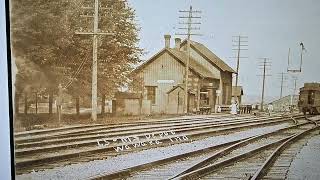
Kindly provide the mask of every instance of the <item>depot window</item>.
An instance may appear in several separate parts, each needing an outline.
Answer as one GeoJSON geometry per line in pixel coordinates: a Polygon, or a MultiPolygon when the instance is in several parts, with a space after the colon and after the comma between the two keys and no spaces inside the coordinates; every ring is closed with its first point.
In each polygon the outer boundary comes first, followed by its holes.
{"type": "Polygon", "coordinates": [[[155,104],[156,96],[156,86],[146,86],[147,94],[147,99],[151,101],[151,104],[155,104]]]}

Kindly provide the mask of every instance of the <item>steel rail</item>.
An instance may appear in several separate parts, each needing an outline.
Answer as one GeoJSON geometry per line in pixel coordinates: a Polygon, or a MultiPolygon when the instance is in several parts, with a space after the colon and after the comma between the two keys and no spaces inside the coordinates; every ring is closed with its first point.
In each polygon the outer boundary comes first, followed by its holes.
{"type": "Polygon", "coordinates": [[[267,137],[277,133],[280,133],[284,131],[292,129],[309,124],[311,122],[305,122],[307,123],[298,124],[288,127],[280,129],[277,130],[272,132],[256,136],[253,137],[246,140],[241,141],[222,150],[209,157],[202,161],[192,166],[180,173],[169,179],[173,179],[184,174],[194,171],[204,166],[213,161],[213,160],[223,156],[223,155],[232,151],[239,147],[244,146],[248,144],[253,141],[257,140],[258,139],[267,137]]]}
{"type": "MultiPolygon", "coordinates": [[[[121,131],[117,129],[109,131],[99,131],[92,134],[88,133],[90,135],[88,135],[84,137],[79,135],[75,137],[62,138],[45,140],[34,142],[16,144],[16,149],[31,147],[38,145],[42,146],[55,144],[60,143],[75,142],[75,140],[79,141],[96,139],[110,137],[135,135],[141,132],[154,132],[154,127],[149,127],[145,128],[141,127],[142,128],[135,129],[133,129],[137,131],[132,131],[132,129],[126,129],[126,131],[121,131]],[[149,131],[144,131],[147,130],[149,131]]],[[[272,120],[276,118],[262,119],[264,118],[256,119],[253,121],[248,118],[242,120],[238,120],[227,122],[222,121],[218,123],[209,121],[204,123],[193,123],[181,125],[162,127],[163,128],[156,127],[158,132],[163,132],[159,130],[161,129],[165,131],[170,130],[175,130],[184,128],[199,127],[203,125],[213,125],[210,127],[221,127],[232,126],[236,124],[237,123],[239,124],[252,123],[270,120],[272,120]]]]}
{"type": "MultiPolygon", "coordinates": [[[[135,126],[132,127],[114,128],[107,126],[91,129],[85,129],[80,131],[74,132],[66,132],[52,136],[48,136],[44,135],[40,137],[27,137],[23,139],[16,139],[16,142],[21,144],[30,142],[31,143],[35,141],[47,140],[56,139],[60,139],[66,137],[70,138],[71,137],[78,137],[82,135],[89,135],[108,132],[109,133],[121,131],[128,131],[146,129],[157,127],[160,127],[157,125],[152,125],[154,124],[147,126],[139,126],[135,127],[135,126]]],[[[166,127],[188,125],[206,123],[230,123],[239,121],[243,120],[247,120],[248,121],[250,117],[245,118],[243,116],[242,118],[238,118],[230,119],[232,118],[224,119],[217,119],[219,120],[213,119],[190,119],[190,122],[184,122],[186,121],[171,123],[171,122],[160,125],[162,127],[166,127]]]]}
{"type": "MultiPolygon", "coordinates": [[[[42,159],[33,160],[29,161],[21,162],[16,163],[16,168],[19,168],[17,169],[24,167],[34,165],[36,164],[37,166],[42,165],[47,165],[48,161],[56,158],[60,158],[60,159],[64,158],[68,158],[68,157],[72,158],[76,157],[80,157],[86,154],[82,154],[78,153],[75,154],[71,153],[73,154],[58,155],[55,157],[46,158],[42,159]]],[[[230,145],[230,144],[238,142],[240,140],[236,140],[234,141],[233,141],[225,143],[210,147],[208,148],[218,148],[223,146],[230,145]]],[[[104,152],[106,149],[107,148],[102,148],[104,149],[98,149],[102,152],[104,152]]],[[[201,149],[197,151],[201,152],[199,151],[203,151],[206,149],[201,149]]],[[[111,149],[113,147],[108,147],[107,149],[111,149]]],[[[55,160],[58,161],[58,159],[55,160]]],[[[96,150],[95,152],[97,152],[96,150]]],[[[89,154],[88,152],[87,154],[89,154]]]]}
{"type": "MultiPolygon", "coordinates": [[[[179,155],[179,158],[173,158],[175,159],[170,158],[168,159],[163,159],[160,161],[140,165],[130,168],[111,173],[101,174],[100,175],[91,177],[90,179],[108,179],[118,177],[122,177],[127,175],[131,172],[141,169],[146,168],[144,167],[149,167],[153,164],[157,164],[166,162],[170,162],[170,161],[179,159],[180,157],[184,157],[188,155],[192,155],[189,153],[187,154],[183,154],[179,155]]],[[[237,143],[235,143],[228,148],[228,146],[226,149],[230,150],[233,148],[239,147],[239,146],[254,140],[258,138],[260,138],[272,135],[272,134],[277,133],[281,131],[292,129],[303,125],[309,124],[309,122],[307,122],[305,123],[288,127],[284,128],[268,133],[261,135],[256,136],[249,138],[244,139],[240,141],[237,143]]],[[[217,158],[217,157],[222,155],[228,151],[224,149],[215,154],[213,158],[217,158]]],[[[210,161],[210,159],[206,159],[205,161],[210,161]]],[[[194,154],[198,152],[193,153],[194,154]]],[[[202,165],[201,163],[200,167],[202,165]]],[[[205,152],[207,151],[202,151],[205,152]]],[[[198,166],[200,165],[195,165],[198,166]]]]}
{"type": "MultiPolygon", "coordinates": [[[[136,171],[140,169],[146,168],[146,166],[149,167],[160,164],[172,161],[183,158],[186,156],[189,156],[194,154],[201,153],[224,147],[232,144],[237,143],[242,140],[234,140],[236,141],[232,141],[225,143],[213,146],[210,146],[206,148],[201,149],[194,151],[189,152],[180,154],[175,156],[172,156],[167,158],[154,161],[150,162],[151,163],[136,165],[136,166],[125,169],[124,169],[106,174],[101,174],[97,176],[93,176],[88,179],[111,179],[125,177],[129,175],[132,171],[136,171]]],[[[248,138],[243,138],[246,139],[248,138]]]]}
{"type": "MultiPolygon", "coordinates": [[[[66,146],[71,146],[75,144],[77,145],[82,142],[85,143],[86,141],[93,140],[92,143],[97,141],[95,140],[100,139],[105,139],[112,140],[109,138],[114,137],[116,137],[121,138],[132,135],[136,136],[138,134],[145,133],[157,133],[169,131],[173,131],[178,130],[184,128],[188,128],[191,126],[187,126],[178,128],[180,126],[175,126],[175,128],[170,127],[166,128],[160,128],[162,129],[157,128],[157,131],[154,131],[154,128],[149,128],[143,129],[145,128],[138,129],[133,132],[129,130],[118,132],[120,131],[115,131],[109,132],[111,131],[103,132],[97,132],[91,135],[91,134],[84,136],[77,136],[73,137],[44,140],[34,142],[20,143],[15,145],[16,150],[30,148],[31,146],[34,150],[35,147],[39,147],[50,146],[54,144],[69,143],[71,143],[66,146]],[[147,131],[142,131],[145,130],[147,131]]],[[[230,126],[235,125],[233,124],[218,123],[214,125],[220,125],[218,126],[213,126],[211,127],[216,128],[230,126]]],[[[207,124],[192,124],[190,125],[194,125],[190,127],[200,127],[209,124],[205,123],[207,124]]],[[[208,125],[213,124],[212,122],[208,125]]]]}
{"type": "Polygon", "coordinates": [[[314,123],[316,127],[317,125],[318,127],[318,122],[307,117],[307,115],[305,115],[305,119],[309,121],[314,123]]]}
{"type": "MultiPolygon", "coordinates": [[[[30,135],[18,138],[15,138],[15,142],[19,143],[24,142],[28,142],[38,140],[47,139],[51,137],[54,138],[60,138],[64,136],[70,137],[71,136],[77,136],[82,134],[80,133],[87,134],[90,132],[95,132],[98,130],[106,130],[118,128],[123,128],[128,129],[128,127],[134,127],[137,129],[141,128],[141,124],[133,124],[129,126],[127,125],[123,126],[121,125],[117,126],[101,125],[104,127],[93,127],[89,129],[85,129],[88,127],[85,127],[78,131],[73,132],[73,131],[62,132],[55,134],[47,135],[49,134],[43,134],[42,136],[38,137],[30,137],[30,135]]],[[[205,121],[208,120],[213,120],[213,118],[196,118],[194,119],[189,119],[185,121],[181,121],[169,122],[164,121],[161,123],[157,123],[160,124],[172,124],[176,123],[178,124],[190,122],[190,123],[195,122],[195,119],[196,120],[201,120],[201,121],[196,121],[196,122],[200,122],[203,120],[205,121]]],[[[223,120],[232,120],[232,117],[225,119],[220,119],[223,120]]],[[[149,124],[155,125],[151,123],[147,124],[144,125],[151,125],[149,124]]],[[[240,118],[242,119],[246,118],[244,117],[240,118]]],[[[58,133],[60,131],[59,129],[58,133]]]]}
{"type": "Polygon", "coordinates": [[[15,139],[19,140],[19,138],[27,137],[35,135],[42,135],[47,136],[47,135],[52,133],[59,132],[67,130],[81,129],[85,129],[86,130],[82,130],[85,131],[87,130],[84,128],[96,127],[103,126],[107,126],[111,128],[115,128],[133,126],[137,126],[151,124],[157,124],[163,122],[178,122],[192,120],[191,117],[187,117],[189,118],[173,119],[167,119],[155,121],[154,122],[150,121],[146,121],[140,122],[142,121],[134,122],[126,122],[118,124],[114,123],[107,124],[103,124],[85,125],[80,125],[68,127],[53,128],[47,129],[36,130],[19,132],[14,133],[14,135],[15,139]]]}
{"type": "Polygon", "coordinates": [[[199,178],[204,176],[228,165],[249,157],[253,156],[252,155],[279,144],[285,141],[291,137],[290,135],[290,137],[286,137],[279,140],[275,142],[269,143],[267,144],[254,149],[254,150],[249,151],[233,157],[227,159],[220,162],[209,165],[195,170],[174,178],[172,179],[194,179],[199,178]]]}
{"type": "Polygon", "coordinates": [[[295,141],[305,135],[311,132],[312,131],[319,129],[317,122],[312,120],[312,124],[313,123],[317,124],[312,128],[302,132],[292,137],[286,141],[281,144],[268,158],[255,174],[253,176],[250,180],[255,180],[260,179],[265,175],[268,170],[276,160],[287,147],[295,141]]]}
{"type": "MultiPolygon", "coordinates": [[[[188,170],[185,171],[188,172],[179,176],[175,176],[170,179],[192,179],[202,177],[208,174],[218,170],[218,169],[228,165],[228,164],[232,164],[243,159],[251,157],[252,154],[255,154],[263,150],[275,145],[280,144],[280,145],[275,152],[273,156],[278,155],[279,151],[279,150],[283,150],[289,143],[290,142],[291,143],[299,137],[300,137],[318,128],[318,126],[317,126],[310,129],[304,131],[300,133],[297,133],[288,137],[283,138],[275,142],[267,144],[268,145],[261,146],[255,149],[227,159],[220,162],[209,165],[202,167],[196,164],[196,168],[189,168],[193,170],[190,171],[188,170]]],[[[274,158],[274,157],[269,156],[270,160],[265,161],[266,166],[269,165],[274,158]]],[[[263,173],[265,168],[266,167],[262,166],[260,171],[259,172],[263,173]]],[[[238,144],[244,143],[240,142],[231,146],[235,147],[240,145],[238,144]]],[[[244,142],[248,141],[253,141],[251,140],[257,137],[254,137],[249,139],[244,141],[244,142]]],[[[258,175],[254,175],[258,178],[262,176],[260,175],[256,174],[258,175]]],[[[308,123],[304,123],[304,124],[313,123],[311,122],[306,122],[308,123]]]]}
{"type": "MultiPolygon", "coordinates": [[[[98,153],[105,152],[109,149],[110,151],[114,147],[100,148],[96,147],[98,148],[87,150],[82,150],[77,152],[67,153],[56,155],[38,158],[38,159],[25,160],[21,161],[16,161],[16,167],[17,169],[21,169],[27,166],[41,165],[46,164],[50,162],[55,162],[59,161],[78,157],[87,155],[93,153],[98,153]]],[[[214,133],[224,132],[237,129],[248,128],[256,126],[267,125],[289,121],[290,119],[286,118],[288,119],[279,119],[281,120],[267,122],[250,125],[244,125],[240,127],[233,127],[229,128],[221,129],[217,131],[215,130],[203,131],[196,132],[192,134],[187,135],[192,137],[196,136],[200,136],[204,134],[206,135],[214,133]]]]}
{"type": "Polygon", "coordinates": [[[166,124],[175,123],[193,122],[196,120],[208,120],[212,119],[219,120],[229,120],[240,119],[249,118],[246,116],[239,116],[235,118],[233,115],[227,115],[215,116],[211,115],[211,116],[202,117],[196,116],[191,116],[179,118],[164,119],[160,120],[152,121],[148,121],[140,122],[142,121],[132,122],[127,122],[119,124],[113,123],[105,125],[106,124],[86,125],[76,126],[72,127],[58,128],[48,129],[26,132],[21,132],[15,133],[15,141],[18,142],[21,140],[33,140],[27,138],[31,136],[33,135],[42,134],[44,138],[48,138],[48,133],[50,134],[54,132],[59,132],[61,133],[50,135],[50,136],[59,138],[63,135],[76,135],[79,133],[75,132],[62,132],[62,133],[60,131],[76,129],[85,129],[77,132],[81,132],[86,133],[99,129],[99,126],[107,126],[107,128],[105,127],[100,127],[103,129],[109,129],[125,127],[125,128],[138,126],[139,127],[142,125],[166,124]],[[97,129],[88,130],[83,128],[89,128],[91,127],[97,127],[97,129]],[[24,137],[28,139],[23,139],[23,137],[24,137]]]}
{"type": "Polygon", "coordinates": [[[92,124],[90,125],[79,125],[66,127],[52,128],[48,129],[34,130],[29,131],[15,132],[14,134],[14,138],[17,138],[22,137],[35,135],[42,134],[47,134],[48,132],[50,133],[62,131],[75,129],[79,129],[98,126],[103,126],[103,124],[92,124]]]}
{"type": "MultiPolygon", "coordinates": [[[[270,123],[276,123],[277,121],[282,122],[287,120],[285,119],[278,118],[272,119],[273,118],[269,119],[257,120],[259,122],[244,122],[225,124],[219,124],[217,125],[213,123],[208,125],[200,126],[187,127],[182,129],[177,128],[167,129],[165,130],[171,130],[175,132],[176,133],[181,133],[193,131],[201,129],[200,130],[202,131],[206,129],[210,129],[210,132],[206,131],[200,134],[202,134],[223,131],[233,130],[234,129],[238,129],[242,127],[250,127],[250,125],[255,126],[262,124],[262,125],[270,123]],[[213,128],[221,128],[223,129],[215,129],[215,132],[213,128]],[[224,129],[221,127],[226,127],[224,129]],[[231,128],[226,128],[229,127],[231,128]]],[[[16,149],[15,153],[17,158],[18,156],[32,154],[41,152],[45,152],[63,149],[74,147],[78,147],[77,148],[86,146],[91,145],[96,145],[97,143],[97,137],[95,137],[94,140],[89,141],[80,143],[77,142],[64,144],[55,146],[49,146],[37,148],[23,149],[16,149]]],[[[130,136],[136,136],[140,138],[143,138],[147,135],[151,133],[157,134],[162,132],[164,131],[154,131],[154,129],[148,129],[148,131],[143,131],[124,133],[110,134],[106,134],[101,137],[109,137],[107,138],[103,138],[108,141],[112,141],[114,139],[110,137],[124,138],[130,136]],[[142,132],[142,134],[138,133],[142,132]],[[120,134],[121,136],[118,135],[120,134]]],[[[196,136],[193,134],[187,134],[187,136],[196,136]]],[[[197,135],[200,133],[196,134],[197,135]]]]}

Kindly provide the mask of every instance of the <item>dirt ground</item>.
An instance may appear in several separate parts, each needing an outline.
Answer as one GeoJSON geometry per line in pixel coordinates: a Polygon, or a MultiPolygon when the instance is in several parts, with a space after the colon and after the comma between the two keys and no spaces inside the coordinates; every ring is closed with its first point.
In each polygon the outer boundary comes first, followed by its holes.
{"type": "Polygon", "coordinates": [[[106,115],[104,116],[98,115],[98,118],[96,122],[93,122],[90,117],[90,114],[81,114],[80,116],[67,114],[62,115],[61,120],[59,124],[58,117],[56,114],[49,115],[49,114],[20,114],[14,118],[14,132],[18,132],[31,130],[36,129],[43,129],[60,127],[73,125],[86,124],[116,124],[121,123],[136,122],[150,120],[164,119],[182,116],[183,115],[153,115],[145,116],[147,115],[135,116],[114,116],[106,115]]]}

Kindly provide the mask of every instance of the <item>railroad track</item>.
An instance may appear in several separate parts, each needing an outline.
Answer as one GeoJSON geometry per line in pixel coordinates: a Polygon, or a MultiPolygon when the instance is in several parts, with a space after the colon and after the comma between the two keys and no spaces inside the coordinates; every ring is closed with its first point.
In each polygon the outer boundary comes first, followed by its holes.
{"type": "MultiPolygon", "coordinates": [[[[28,172],[39,169],[42,169],[41,165],[44,165],[44,168],[49,168],[54,167],[60,163],[55,163],[55,162],[65,158],[67,164],[69,164],[68,160],[72,161],[72,158],[76,158],[75,162],[84,161],[88,161],[93,159],[97,159],[97,157],[90,155],[93,153],[104,152],[108,151],[107,155],[115,155],[115,153],[111,153],[112,147],[106,148],[98,148],[96,139],[106,137],[107,133],[114,135],[112,132],[122,131],[122,136],[129,135],[125,133],[137,129],[141,129],[143,125],[149,127],[150,129],[154,127],[153,125],[154,121],[151,122],[128,123],[120,124],[112,124],[107,126],[99,125],[85,126],[81,128],[80,126],[34,131],[22,133],[17,133],[15,140],[16,144],[16,165],[18,174],[28,172]],[[96,129],[96,136],[88,137],[85,132],[91,133],[89,132],[96,129]],[[111,129],[111,131],[101,132],[100,129],[111,129]],[[83,140],[92,140],[89,142],[80,142],[83,140]],[[85,146],[90,146],[93,148],[89,149],[85,146]],[[64,144],[67,142],[73,142],[70,144],[64,144]],[[31,147],[30,149],[26,149],[25,147],[31,147]],[[84,150],[79,148],[84,147],[84,150]],[[58,150],[62,149],[62,151],[58,150]]],[[[183,124],[193,122],[200,123],[208,119],[218,124],[221,123],[221,119],[227,122],[238,119],[240,120],[248,117],[241,117],[235,118],[228,115],[223,115],[221,116],[215,117],[208,116],[204,118],[200,117],[195,118],[189,117],[184,118],[168,119],[168,122],[156,120],[155,124],[170,124],[174,127],[178,123],[183,124]]]]}
{"type": "MultiPolygon", "coordinates": [[[[235,118],[223,117],[214,120],[212,117],[194,119],[186,118],[180,122],[173,120],[168,123],[160,122],[155,126],[152,124],[145,124],[145,128],[134,124],[127,124],[128,128],[123,128],[121,124],[118,128],[101,131],[101,128],[106,128],[99,125],[96,127],[85,127],[85,129],[90,128],[94,128],[96,132],[92,131],[92,134],[86,135],[82,129],[77,129],[81,131],[76,132],[72,129],[72,134],[77,134],[76,138],[61,137],[61,135],[66,136],[70,135],[70,132],[65,132],[55,131],[56,135],[46,138],[35,141],[33,137],[25,136],[26,137],[20,136],[20,138],[24,138],[25,141],[17,141],[21,143],[16,144],[16,166],[18,174],[29,172],[35,169],[45,169],[68,164],[88,161],[117,155],[118,153],[113,149],[127,144],[122,142],[115,143],[107,147],[97,147],[97,139],[102,138],[107,136],[111,142],[111,137],[119,139],[128,137],[129,136],[136,136],[140,138],[139,141],[147,143],[151,139],[146,139],[146,135],[152,133],[161,133],[164,129],[176,132],[170,135],[171,138],[180,137],[188,137],[194,139],[207,137],[213,134],[225,133],[240,129],[269,125],[291,121],[290,117],[284,118],[279,116],[270,118],[268,117],[256,118],[241,117],[235,118]],[[123,132],[117,132],[120,128],[123,132]],[[28,138],[33,140],[30,142],[27,140],[28,138]],[[153,129],[158,126],[157,130],[153,129]]],[[[169,137],[157,138],[163,142],[159,144],[154,143],[153,146],[142,147],[133,150],[140,150],[162,146],[167,146],[173,143],[169,137]]],[[[179,140],[174,143],[180,143],[184,141],[179,140]]],[[[126,151],[127,153],[131,151],[126,151]]]]}
{"type": "Polygon", "coordinates": [[[174,118],[162,120],[152,120],[144,121],[130,122],[116,123],[112,123],[108,124],[108,126],[101,124],[84,125],[80,125],[64,127],[48,129],[38,130],[26,131],[22,132],[18,132],[14,134],[15,139],[17,142],[22,141],[39,140],[47,138],[56,137],[63,137],[64,135],[68,135],[86,133],[102,129],[109,129],[125,127],[131,127],[144,125],[157,124],[167,124],[179,122],[186,122],[190,121],[207,119],[211,118],[220,119],[230,118],[231,116],[229,115],[211,116],[210,115],[205,118],[200,116],[197,116],[193,118],[188,117],[184,117],[174,118]]]}
{"type": "Polygon", "coordinates": [[[36,142],[53,139],[57,139],[84,136],[92,135],[102,133],[109,132],[124,131],[128,131],[145,128],[144,129],[162,126],[163,127],[167,127],[179,125],[184,124],[193,124],[205,122],[206,120],[210,122],[221,122],[221,120],[228,122],[233,121],[238,119],[240,120],[248,117],[239,117],[235,118],[231,116],[226,116],[212,117],[208,116],[210,117],[183,118],[161,121],[152,122],[148,122],[127,123],[123,124],[99,125],[101,124],[89,126],[87,125],[82,128],[78,126],[74,128],[73,127],[67,128],[59,128],[58,130],[52,129],[45,131],[27,133],[21,134],[17,137],[15,135],[15,143],[20,144],[31,142],[36,142]]]}
{"type": "Polygon", "coordinates": [[[240,141],[204,149],[181,155],[160,160],[146,164],[142,164],[114,172],[104,173],[92,177],[89,179],[116,179],[120,178],[133,179],[217,179],[278,179],[283,179],[292,159],[294,155],[304,142],[304,138],[315,131],[319,129],[317,121],[309,120],[301,123],[284,128],[278,130],[244,139],[240,141]]]}
{"type": "MultiPolygon", "coordinates": [[[[16,139],[16,149],[29,148],[27,147],[43,146],[49,144],[56,144],[68,142],[74,142],[75,140],[79,141],[86,140],[109,137],[125,135],[130,135],[139,133],[144,132],[146,133],[155,131],[154,128],[157,128],[158,131],[171,130],[188,131],[192,128],[203,127],[201,128],[212,127],[230,126],[243,124],[248,123],[254,123],[268,120],[268,118],[250,118],[246,117],[234,118],[235,117],[227,119],[219,120],[204,118],[200,120],[195,118],[192,122],[181,122],[173,124],[154,125],[142,126],[138,126],[123,128],[114,128],[110,129],[110,127],[102,127],[108,129],[102,130],[98,129],[93,132],[83,132],[72,134],[68,134],[63,137],[59,135],[57,136],[47,137],[44,134],[42,138],[37,137],[35,138],[31,137],[22,139],[16,139]]],[[[276,117],[279,119],[282,117],[276,117]]]]}

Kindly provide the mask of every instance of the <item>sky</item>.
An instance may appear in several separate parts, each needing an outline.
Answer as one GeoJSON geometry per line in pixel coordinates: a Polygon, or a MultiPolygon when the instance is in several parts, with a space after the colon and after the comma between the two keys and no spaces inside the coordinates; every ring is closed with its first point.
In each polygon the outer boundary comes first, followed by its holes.
{"type": "Polygon", "coordinates": [[[171,46],[174,46],[175,33],[180,33],[179,16],[185,15],[178,10],[188,10],[191,4],[193,9],[202,11],[201,16],[201,23],[199,32],[203,36],[193,36],[192,40],[202,43],[234,69],[236,69],[236,59],[230,58],[235,56],[236,51],[232,51],[232,37],[239,35],[248,36],[248,50],[240,53],[249,58],[240,60],[239,85],[243,86],[245,95],[254,96],[260,96],[262,87],[262,78],[257,75],[262,75],[262,69],[259,69],[259,65],[262,60],[259,58],[270,58],[271,66],[267,69],[267,74],[273,75],[267,77],[266,81],[265,96],[272,97],[279,97],[280,93],[280,77],[279,73],[287,71],[287,65],[288,49],[291,48],[291,54],[290,69],[295,69],[299,68],[300,62],[300,42],[303,42],[306,49],[303,55],[302,73],[289,74],[285,84],[283,95],[293,94],[294,85],[292,76],[298,77],[297,84],[297,88],[302,87],[304,82],[320,82],[320,61],[317,55],[320,49],[320,1],[316,0],[232,0],[139,0],[128,0],[131,7],[136,10],[136,20],[141,29],[140,34],[140,40],[139,45],[148,53],[141,58],[145,61],[164,47],[164,41],[163,34],[169,34],[172,36],[171,41],[171,46]]]}

